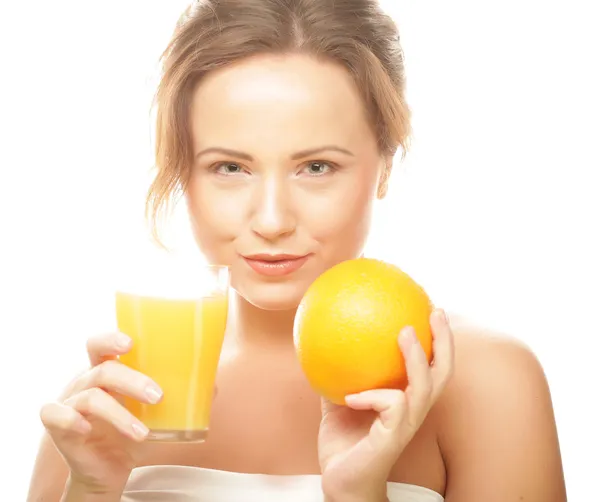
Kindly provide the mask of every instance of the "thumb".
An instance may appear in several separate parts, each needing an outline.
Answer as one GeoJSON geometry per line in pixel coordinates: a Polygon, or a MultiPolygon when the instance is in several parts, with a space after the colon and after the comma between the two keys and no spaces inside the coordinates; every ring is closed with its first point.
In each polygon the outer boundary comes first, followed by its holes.
{"type": "Polygon", "coordinates": [[[321,410],[322,416],[326,416],[327,414],[335,411],[345,407],[344,405],[339,405],[324,397],[321,397],[321,410]]]}

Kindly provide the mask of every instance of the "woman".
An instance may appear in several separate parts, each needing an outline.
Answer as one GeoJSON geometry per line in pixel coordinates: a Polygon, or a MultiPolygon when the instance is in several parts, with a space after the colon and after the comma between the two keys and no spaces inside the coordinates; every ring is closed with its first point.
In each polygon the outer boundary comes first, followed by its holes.
{"type": "Polygon", "coordinates": [[[205,0],[192,5],[182,17],[165,54],[162,80],[157,95],[156,177],[147,200],[155,218],[180,186],[185,196],[198,245],[209,261],[230,266],[236,304],[232,321],[236,344],[219,369],[209,440],[202,445],[144,443],[147,432],[117,401],[121,393],[152,404],[162,397],[155,383],[113,360],[131,348],[131,340],[116,332],[89,340],[90,370],[73,381],[57,403],[46,404],[40,413],[47,432],[40,449],[31,484],[29,501],[68,502],[250,500],[325,500],[333,502],[427,501],[470,502],[560,502],[566,499],[560,454],[550,395],[542,369],[529,350],[509,339],[487,335],[438,309],[430,318],[435,341],[433,365],[429,366],[409,327],[398,340],[407,361],[410,383],[406,392],[379,389],[347,398],[347,408],[323,403],[308,386],[295,358],[291,337],[295,309],[308,286],[319,274],[339,262],[360,256],[367,237],[374,198],[385,195],[393,157],[405,153],[411,125],[405,99],[403,59],[396,27],[372,0],[205,0]],[[304,263],[297,270],[274,278],[256,271],[296,258],[304,263]]]}

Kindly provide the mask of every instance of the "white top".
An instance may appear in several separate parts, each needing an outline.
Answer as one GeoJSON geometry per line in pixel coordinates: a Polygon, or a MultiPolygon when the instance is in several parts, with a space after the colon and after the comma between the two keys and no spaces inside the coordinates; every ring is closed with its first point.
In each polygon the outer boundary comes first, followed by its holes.
{"type": "MultiPolygon", "coordinates": [[[[282,502],[323,502],[320,475],[273,475],[240,473],[185,466],[144,466],[133,470],[120,502],[282,502]]],[[[443,502],[444,498],[439,494],[427,488],[408,484],[388,482],[388,497],[390,502],[443,502]]]]}

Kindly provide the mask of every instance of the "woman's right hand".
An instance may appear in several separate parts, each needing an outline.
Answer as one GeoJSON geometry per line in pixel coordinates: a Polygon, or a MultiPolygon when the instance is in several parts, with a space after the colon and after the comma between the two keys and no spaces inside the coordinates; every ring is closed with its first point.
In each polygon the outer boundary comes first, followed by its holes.
{"type": "Polygon", "coordinates": [[[58,450],[64,458],[70,470],[70,482],[93,493],[109,493],[122,491],[139,457],[140,444],[147,436],[149,430],[122,405],[122,396],[128,396],[144,403],[156,404],[162,397],[162,391],[150,378],[120,363],[116,356],[127,353],[131,348],[132,340],[121,332],[90,338],[87,345],[91,367],[72,382],[59,401],[44,405],[40,412],[41,420],[58,450]]]}

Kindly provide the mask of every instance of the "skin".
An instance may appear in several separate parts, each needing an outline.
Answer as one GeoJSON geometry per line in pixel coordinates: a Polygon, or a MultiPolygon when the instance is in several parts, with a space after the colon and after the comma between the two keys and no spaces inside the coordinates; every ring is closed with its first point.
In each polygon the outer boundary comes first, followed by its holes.
{"type": "MultiPolygon", "coordinates": [[[[196,157],[186,198],[198,246],[211,262],[230,265],[236,311],[220,365],[209,440],[201,445],[174,445],[139,442],[127,417],[105,417],[118,425],[113,444],[129,437],[122,463],[140,465],[175,464],[235,471],[280,474],[325,474],[320,429],[323,435],[321,400],[309,387],[295,358],[291,335],[295,309],[306,288],[322,271],[343,260],[360,256],[368,234],[372,207],[384,168],[392,160],[381,155],[358,92],[348,74],[340,66],[301,56],[253,58],[209,75],[196,90],[190,113],[196,157]],[[302,269],[284,278],[265,278],[250,269],[242,256],[256,253],[311,254],[302,269]],[[299,153],[325,146],[336,146],[313,154],[299,153]]],[[[566,500],[561,460],[550,394],[541,365],[529,349],[505,336],[484,332],[457,316],[450,316],[450,331],[444,322],[437,320],[436,360],[454,362],[454,370],[443,368],[430,380],[437,393],[423,408],[416,429],[406,436],[406,427],[390,431],[387,439],[400,447],[389,467],[387,480],[425,486],[445,496],[447,502],[562,502],[566,500]]],[[[82,472],[81,455],[72,438],[76,425],[92,420],[79,403],[81,393],[99,387],[120,387],[120,391],[145,399],[144,390],[150,382],[143,375],[117,374],[116,362],[107,371],[87,374],[66,390],[58,404],[46,405],[41,416],[50,434],[43,440],[32,481],[29,500],[59,501],[70,471],[49,436],[65,451],[71,447],[70,465],[82,472]]],[[[115,494],[89,493],[90,480],[71,476],[64,500],[119,501],[115,494]]],[[[100,363],[100,355],[123,353],[127,348],[117,348],[114,333],[91,340],[88,347],[93,365],[100,363]]],[[[418,352],[412,352],[412,373],[426,382],[418,352]]],[[[373,409],[373,395],[354,408],[373,409]]],[[[112,407],[97,407],[118,413],[118,402],[112,407]]],[[[102,441],[114,440],[103,430],[102,441]]],[[[121,488],[126,479],[115,480],[121,488]]]]}

